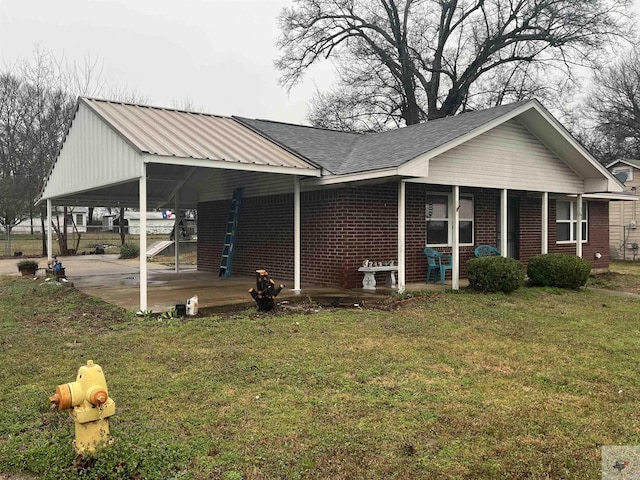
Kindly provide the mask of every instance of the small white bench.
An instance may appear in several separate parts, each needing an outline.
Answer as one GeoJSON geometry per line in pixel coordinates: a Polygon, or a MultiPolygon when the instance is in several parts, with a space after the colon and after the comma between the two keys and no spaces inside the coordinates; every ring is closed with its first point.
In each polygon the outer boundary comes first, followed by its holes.
{"type": "Polygon", "coordinates": [[[374,267],[361,267],[357,270],[364,273],[363,283],[363,289],[370,290],[376,290],[376,283],[375,274],[378,272],[389,272],[386,276],[386,286],[392,288],[396,288],[396,281],[395,274],[398,270],[398,266],[378,266],[374,267]]]}

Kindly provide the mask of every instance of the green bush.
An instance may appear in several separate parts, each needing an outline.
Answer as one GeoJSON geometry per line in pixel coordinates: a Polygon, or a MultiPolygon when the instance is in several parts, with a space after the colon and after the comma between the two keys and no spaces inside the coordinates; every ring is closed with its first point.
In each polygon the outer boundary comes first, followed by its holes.
{"type": "Polygon", "coordinates": [[[522,263],[514,259],[497,256],[491,257],[475,258],[468,261],[466,265],[469,284],[471,288],[484,292],[496,292],[500,291],[509,293],[517,289],[523,284],[525,276],[525,268],[522,263]]]}
{"type": "Polygon", "coordinates": [[[139,255],[139,246],[135,244],[123,244],[120,249],[120,254],[119,258],[124,259],[137,258],[139,255]]]}
{"type": "Polygon", "coordinates": [[[549,254],[539,255],[531,258],[528,263],[527,274],[532,285],[576,289],[586,284],[591,270],[591,265],[588,261],[573,255],[553,253],[549,254]]]}

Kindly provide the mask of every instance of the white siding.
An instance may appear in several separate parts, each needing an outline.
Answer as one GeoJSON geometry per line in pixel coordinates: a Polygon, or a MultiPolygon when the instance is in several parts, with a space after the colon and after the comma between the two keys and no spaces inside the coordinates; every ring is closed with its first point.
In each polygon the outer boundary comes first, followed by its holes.
{"type": "Polygon", "coordinates": [[[431,183],[531,191],[544,191],[562,193],[582,193],[584,189],[584,181],[552,152],[516,120],[511,120],[473,139],[430,160],[427,180],[431,183]]]}
{"type": "MultiPolygon", "coordinates": [[[[634,250],[630,247],[635,243],[640,245],[640,202],[634,201],[610,201],[609,206],[610,248],[610,256],[614,259],[634,259],[634,250]]],[[[625,182],[625,190],[634,193],[640,188],[640,170],[633,168],[633,180],[625,182]]]]}
{"type": "Polygon", "coordinates": [[[140,155],[126,142],[84,105],[80,103],[79,108],[59,156],[49,177],[43,195],[44,199],[56,197],[107,185],[119,183],[137,178],[141,175],[142,160],[140,155]]]}
{"type": "Polygon", "coordinates": [[[294,179],[292,175],[282,175],[263,173],[231,171],[212,169],[202,179],[198,187],[200,194],[198,201],[213,201],[217,200],[230,199],[235,188],[244,187],[243,198],[255,197],[285,193],[293,193],[294,179]]]}

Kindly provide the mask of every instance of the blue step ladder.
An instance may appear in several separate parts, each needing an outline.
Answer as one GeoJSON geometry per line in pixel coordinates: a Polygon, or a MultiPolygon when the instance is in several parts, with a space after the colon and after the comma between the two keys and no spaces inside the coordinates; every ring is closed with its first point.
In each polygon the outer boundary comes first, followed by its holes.
{"type": "Polygon", "coordinates": [[[236,188],[233,193],[232,202],[227,225],[227,229],[224,240],[219,273],[219,277],[229,278],[231,274],[233,259],[234,247],[236,238],[236,234],[239,212],[242,198],[243,188],[236,188]]]}

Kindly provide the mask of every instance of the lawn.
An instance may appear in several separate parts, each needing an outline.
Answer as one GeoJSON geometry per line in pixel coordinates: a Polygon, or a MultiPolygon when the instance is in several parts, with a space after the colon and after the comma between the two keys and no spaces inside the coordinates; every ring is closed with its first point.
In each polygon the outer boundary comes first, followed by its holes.
{"type": "Polygon", "coordinates": [[[265,315],[251,310],[186,320],[143,319],[69,289],[17,278],[0,278],[0,472],[19,472],[41,478],[79,478],[72,466],[73,425],[67,414],[48,411],[48,399],[57,384],[74,381],[78,367],[90,359],[103,366],[117,410],[110,424],[115,443],[102,452],[80,478],[306,479],[599,478],[601,445],[640,444],[640,349],[639,300],[586,291],[523,288],[511,295],[448,293],[407,301],[394,310],[324,309],[310,305],[282,307],[265,315]]]}

